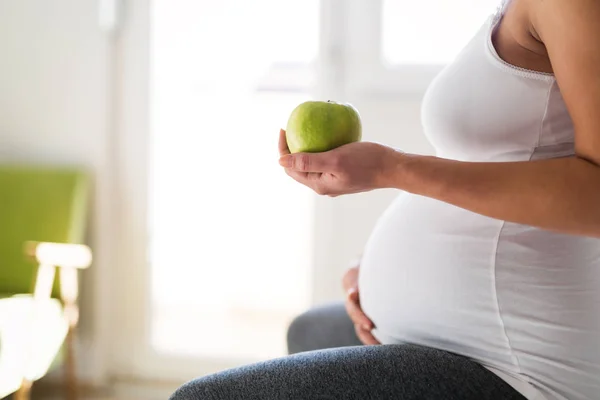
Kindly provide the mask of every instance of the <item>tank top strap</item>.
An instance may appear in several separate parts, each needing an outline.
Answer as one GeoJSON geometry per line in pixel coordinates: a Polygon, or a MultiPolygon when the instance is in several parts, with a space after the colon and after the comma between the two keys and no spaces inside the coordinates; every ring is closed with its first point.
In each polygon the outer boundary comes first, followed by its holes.
{"type": "Polygon", "coordinates": [[[493,16],[492,24],[495,25],[500,21],[504,15],[507,9],[510,2],[510,0],[500,0],[498,5],[496,11],[493,16]]]}

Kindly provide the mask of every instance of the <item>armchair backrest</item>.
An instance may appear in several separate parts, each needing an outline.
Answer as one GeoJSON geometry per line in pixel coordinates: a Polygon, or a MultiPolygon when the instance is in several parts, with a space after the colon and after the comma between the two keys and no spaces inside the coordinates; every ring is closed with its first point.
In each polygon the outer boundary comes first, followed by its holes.
{"type": "MultiPolygon", "coordinates": [[[[0,293],[32,293],[37,265],[25,257],[24,248],[26,242],[33,241],[68,243],[83,243],[85,233],[88,207],[88,178],[83,170],[72,168],[8,165],[0,165],[0,293]]],[[[53,296],[58,297],[58,283],[53,290],[53,296]]]]}

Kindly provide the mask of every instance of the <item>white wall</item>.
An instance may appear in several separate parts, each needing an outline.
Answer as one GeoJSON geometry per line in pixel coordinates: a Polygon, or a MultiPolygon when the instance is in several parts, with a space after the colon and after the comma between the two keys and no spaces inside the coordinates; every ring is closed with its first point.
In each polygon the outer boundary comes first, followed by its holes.
{"type": "Polygon", "coordinates": [[[84,166],[92,172],[95,182],[90,238],[95,254],[94,267],[84,273],[81,294],[81,356],[86,360],[81,365],[84,378],[101,378],[107,327],[105,317],[109,311],[110,303],[102,294],[110,283],[107,279],[106,268],[112,264],[111,239],[114,222],[111,212],[112,171],[110,129],[110,38],[98,27],[98,5],[96,1],[68,0],[2,0],[0,4],[0,162],[8,161],[71,164],[84,166]]]}

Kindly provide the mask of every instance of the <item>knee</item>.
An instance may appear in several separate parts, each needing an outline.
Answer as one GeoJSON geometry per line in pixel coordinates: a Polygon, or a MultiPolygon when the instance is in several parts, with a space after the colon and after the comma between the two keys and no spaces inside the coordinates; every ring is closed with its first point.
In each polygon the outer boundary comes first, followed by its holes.
{"type": "Polygon", "coordinates": [[[220,398],[214,392],[214,388],[202,378],[197,379],[193,380],[186,383],[177,389],[169,398],[169,400],[216,400],[220,398]]]}
{"type": "Polygon", "coordinates": [[[194,392],[193,394],[189,387],[189,383],[182,386],[175,391],[169,398],[169,400],[191,400],[195,399],[194,392]]]}

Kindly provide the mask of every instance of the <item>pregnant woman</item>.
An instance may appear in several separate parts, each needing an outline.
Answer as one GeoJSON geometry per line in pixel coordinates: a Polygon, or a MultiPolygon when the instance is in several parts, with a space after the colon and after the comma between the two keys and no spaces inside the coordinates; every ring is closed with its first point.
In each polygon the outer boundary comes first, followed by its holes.
{"type": "Polygon", "coordinates": [[[425,133],[436,150],[437,157],[410,155],[380,144],[361,142],[318,154],[289,154],[283,130],[280,136],[281,164],[292,178],[321,194],[334,196],[392,187],[401,192],[379,221],[363,253],[359,268],[350,270],[344,286],[349,289],[348,316],[341,305],[313,310],[295,320],[289,331],[290,356],[214,374],[186,384],[173,395],[172,400],[219,399],[415,399],[472,400],[495,399],[598,400],[600,394],[600,3],[593,0],[512,0],[487,21],[462,52],[432,83],[423,101],[422,117],[425,133]]]}

